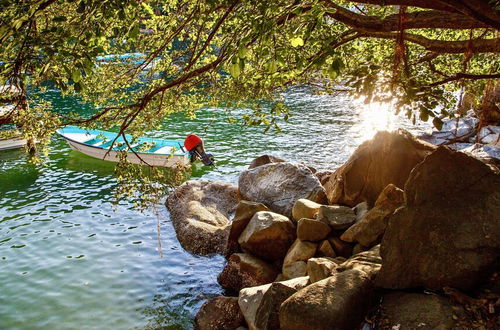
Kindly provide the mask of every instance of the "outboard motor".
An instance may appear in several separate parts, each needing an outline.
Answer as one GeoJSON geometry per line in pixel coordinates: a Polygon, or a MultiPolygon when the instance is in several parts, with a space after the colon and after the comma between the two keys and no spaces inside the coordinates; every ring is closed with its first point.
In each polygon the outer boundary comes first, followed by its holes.
{"type": "Polygon", "coordinates": [[[195,134],[191,134],[186,137],[184,142],[184,146],[186,150],[190,153],[191,161],[193,163],[196,159],[200,159],[204,165],[214,165],[214,158],[212,154],[205,152],[203,140],[195,134]]]}

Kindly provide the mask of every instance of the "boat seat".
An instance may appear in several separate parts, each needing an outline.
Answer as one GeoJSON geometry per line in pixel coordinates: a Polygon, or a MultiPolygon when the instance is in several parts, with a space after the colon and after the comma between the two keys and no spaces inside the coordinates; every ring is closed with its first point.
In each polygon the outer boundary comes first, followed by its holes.
{"type": "Polygon", "coordinates": [[[94,138],[84,142],[85,144],[95,146],[101,145],[104,141],[103,139],[94,138]]]}
{"type": "Polygon", "coordinates": [[[173,147],[171,146],[164,146],[159,148],[154,151],[153,152],[153,153],[162,154],[170,154],[172,151],[173,147]]]}

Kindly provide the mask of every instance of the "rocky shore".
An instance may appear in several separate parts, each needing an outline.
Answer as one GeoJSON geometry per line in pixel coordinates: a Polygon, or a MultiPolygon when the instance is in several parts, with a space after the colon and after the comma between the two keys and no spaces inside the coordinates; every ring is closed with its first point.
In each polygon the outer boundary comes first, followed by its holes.
{"type": "Polygon", "coordinates": [[[442,146],[436,146],[415,138],[405,131],[380,132],[372,139],[362,144],[342,167],[333,172],[318,172],[309,166],[289,162],[267,155],[258,158],[240,175],[238,186],[218,182],[188,181],[175,190],[166,201],[179,240],[185,249],[196,254],[224,254],[228,261],[218,278],[220,285],[226,289],[227,295],[210,299],[202,306],[195,319],[195,329],[485,329],[499,328],[500,289],[500,173],[497,167],[471,155],[442,146]]]}

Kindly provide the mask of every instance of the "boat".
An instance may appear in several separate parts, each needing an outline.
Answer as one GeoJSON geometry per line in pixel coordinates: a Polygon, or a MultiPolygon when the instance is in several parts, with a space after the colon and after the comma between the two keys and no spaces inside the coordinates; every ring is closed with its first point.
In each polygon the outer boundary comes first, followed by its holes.
{"type": "Polygon", "coordinates": [[[15,149],[24,147],[27,143],[27,140],[25,139],[19,134],[19,135],[7,138],[1,138],[0,136],[0,151],[4,150],[15,149]]]}
{"type": "Polygon", "coordinates": [[[123,151],[127,151],[127,160],[134,164],[155,166],[162,167],[179,168],[188,167],[191,163],[198,159],[202,160],[205,165],[213,165],[213,156],[204,152],[203,141],[197,136],[193,134],[189,135],[185,141],[160,139],[141,137],[134,140],[131,135],[125,135],[126,142],[122,136],[117,137],[118,133],[94,129],[86,129],[75,126],[68,126],[57,131],[57,133],[66,140],[71,148],[92,157],[108,161],[119,162],[119,152],[123,151]]]}

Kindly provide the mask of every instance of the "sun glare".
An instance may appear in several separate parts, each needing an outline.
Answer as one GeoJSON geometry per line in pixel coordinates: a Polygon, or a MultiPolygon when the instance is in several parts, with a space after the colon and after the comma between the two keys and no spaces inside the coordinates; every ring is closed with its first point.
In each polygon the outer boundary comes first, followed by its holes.
{"type": "Polygon", "coordinates": [[[386,130],[394,130],[397,125],[397,116],[394,112],[390,103],[385,103],[373,102],[365,105],[363,102],[356,102],[356,107],[359,118],[358,122],[351,128],[357,137],[357,142],[360,143],[373,137],[377,131],[386,130]]]}

